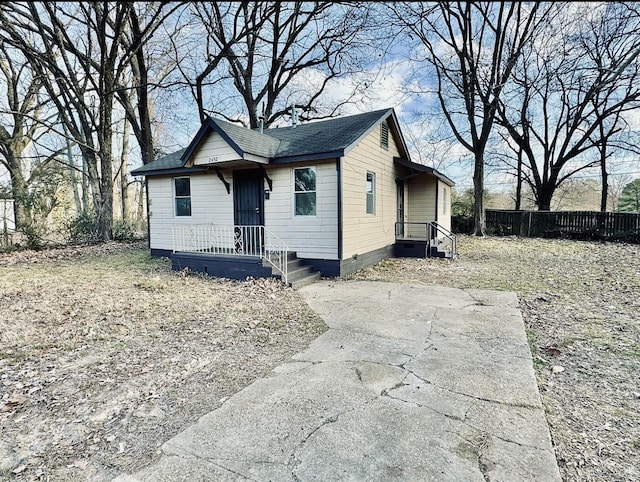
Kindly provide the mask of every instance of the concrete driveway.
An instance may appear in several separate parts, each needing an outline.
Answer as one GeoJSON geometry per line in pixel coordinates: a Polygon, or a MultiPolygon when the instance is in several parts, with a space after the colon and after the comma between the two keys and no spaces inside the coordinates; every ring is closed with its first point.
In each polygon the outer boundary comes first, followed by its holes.
{"type": "Polygon", "coordinates": [[[515,293],[480,290],[463,290],[426,285],[372,282],[321,281],[300,290],[311,307],[321,315],[330,328],[306,349],[275,369],[270,376],[257,380],[162,446],[162,458],[133,475],[121,475],[116,481],[248,480],[269,481],[559,481],[560,477],[533,370],[532,359],[515,293]]]}

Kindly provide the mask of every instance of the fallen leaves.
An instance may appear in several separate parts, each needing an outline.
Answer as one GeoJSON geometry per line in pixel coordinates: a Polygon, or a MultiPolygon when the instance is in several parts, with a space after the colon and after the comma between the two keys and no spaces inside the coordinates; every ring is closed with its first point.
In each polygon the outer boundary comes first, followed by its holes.
{"type": "Polygon", "coordinates": [[[167,260],[151,259],[146,248],[108,246],[71,247],[58,253],[34,253],[31,262],[27,251],[0,257],[0,473],[20,469],[13,476],[31,480],[40,477],[44,480],[108,480],[150,460],[162,442],[186,427],[286,357],[293,355],[326,328],[318,316],[305,305],[299,294],[275,280],[250,280],[245,283],[171,271],[167,260]]]}

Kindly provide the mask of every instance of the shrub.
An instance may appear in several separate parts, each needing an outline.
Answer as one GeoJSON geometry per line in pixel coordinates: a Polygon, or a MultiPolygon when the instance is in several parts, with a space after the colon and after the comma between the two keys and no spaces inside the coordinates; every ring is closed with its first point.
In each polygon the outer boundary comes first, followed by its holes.
{"type": "Polygon", "coordinates": [[[125,221],[119,220],[114,222],[112,232],[113,236],[113,240],[118,241],[132,241],[136,239],[136,235],[131,224],[125,221]]]}
{"type": "Polygon", "coordinates": [[[93,214],[86,212],[82,212],[67,222],[65,227],[67,232],[68,241],[77,243],[93,241],[97,240],[98,226],[97,219],[93,214]]]}

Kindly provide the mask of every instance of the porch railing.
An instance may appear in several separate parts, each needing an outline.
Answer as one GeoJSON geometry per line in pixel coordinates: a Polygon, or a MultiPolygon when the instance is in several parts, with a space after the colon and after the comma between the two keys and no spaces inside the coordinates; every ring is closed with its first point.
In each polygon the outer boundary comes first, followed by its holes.
{"type": "Polygon", "coordinates": [[[455,259],[457,255],[457,238],[451,231],[434,221],[429,223],[428,227],[429,233],[429,238],[428,236],[429,244],[428,249],[430,249],[435,240],[440,240],[440,246],[444,246],[445,251],[449,251],[451,254],[451,259],[455,259]]]}
{"type": "Polygon", "coordinates": [[[414,222],[396,222],[396,239],[427,241],[427,252],[431,254],[431,248],[438,246],[451,253],[451,259],[455,258],[457,254],[457,240],[455,234],[435,221],[426,223],[414,222]]]}
{"type": "Polygon", "coordinates": [[[423,241],[428,240],[429,232],[428,223],[420,222],[395,222],[396,239],[410,239],[421,240],[423,241]]]}
{"type": "Polygon", "coordinates": [[[192,252],[217,255],[224,255],[258,257],[265,260],[281,274],[285,283],[287,283],[287,271],[288,247],[282,240],[263,226],[255,225],[228,225],[195,224],[191,225],[172,225],[173,252],[192,252]]]}

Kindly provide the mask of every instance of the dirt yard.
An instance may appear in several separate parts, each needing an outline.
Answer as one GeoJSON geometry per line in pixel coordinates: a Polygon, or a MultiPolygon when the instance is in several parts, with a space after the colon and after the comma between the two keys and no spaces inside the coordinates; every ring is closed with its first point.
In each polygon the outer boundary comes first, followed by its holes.
{"type": "Polygon", "coordinates": [[[569,481],[640,481],[640,246],[608,243],[490,237],[485,238],[461,237],[459,245],[459,258],[454,261],[435,259],[391,259],[355,274],[354,279],[421,282],[463,288],[481,288],[517,291],[531,344],[538,381],[563,479],[569,481]]]}
{"type": "MultiPolygon", "coordinates": [[[[108,480],[123,472],[130,472],[152,460],[162,442],[187,427],[224,400],[303,347],[327,328],[307,306],[297,292],[270,280],[235,282],[171,272],[167,261],[150,258],[144,245],[111,245],[0,255],[0,480],[108,480]]],[[[532,347],[536,371],[562,475],[566,481],[640,481],[640,246],[555,240],[461,237],[458,260],[390,259],[354,275],[355,279],[406,281],[453,286],[517,291],[532,347]]]]}
{"type": "Polygon", "coordinates": [[[297,292],[273,280],[234,282],[172,272],[167,260],[151,259],[145,246],[113,244],[100,246],[0,255],[0,480],[103,481],[145,465],[156,455],[159,445],[220,405],[222,401],[304,347],[327,328],[320,318],[309,309],[297,292]]]}

